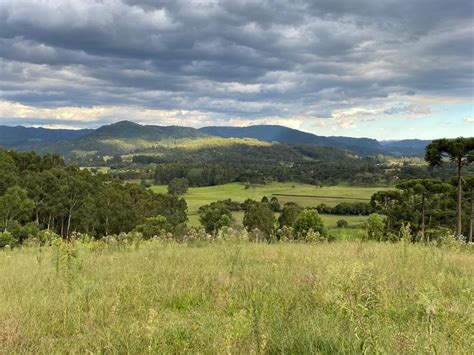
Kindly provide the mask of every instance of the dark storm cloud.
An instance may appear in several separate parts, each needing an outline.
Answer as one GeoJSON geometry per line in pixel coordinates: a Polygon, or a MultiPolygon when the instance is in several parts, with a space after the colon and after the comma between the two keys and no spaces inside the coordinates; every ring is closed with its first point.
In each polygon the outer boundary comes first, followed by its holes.
{"type": "MultiPolygon", "coordinates": [[[[3,99],[28,105],[45,107],[64,106],[134,105],[145,108],[191,110],[215,113],[221,118],[227,116],[251,117],[305,115],[323,118],[331,117],[331,110],[365,105],[368,101],[403,95],[456,95],[463,98],[472,95],[473,73],[473,3],[469,0],[410,0],[234,1],[177,0],[173,1],[121,0],[103,0],[37,1],[5,0],[0,3],[0,72],[2,79],[0,86],[3,99]]],[[[411,112],[408,104],[397,104],[384,110],[391,115],[401,112],[411,112]]]]}

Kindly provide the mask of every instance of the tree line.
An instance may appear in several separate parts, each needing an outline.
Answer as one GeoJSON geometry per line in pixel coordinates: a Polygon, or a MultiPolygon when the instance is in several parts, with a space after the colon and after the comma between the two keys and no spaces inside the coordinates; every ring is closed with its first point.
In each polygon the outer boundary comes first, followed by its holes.
{"type": "Polygon", "coordinates": [[[24,228],[50,230],[66,238],[74,232],[88,233],[92,236],[99,237],[109,234],[132,231],[151,217],[160,216],[166,219],[166,228],[171,231],[185,224],[187,218],[187,206],[185,200],[174,195],[156,194],[136,184],[127,184],[111,178],[104,174],[94,174],[87,170],[73,165],[66,165],[58,155],[48,155],[40,156],[34,153],[23,153],[12,151],[0,150],[0,229],[14,231],[14,235],[22,236],[26,234],[24,228]]]}
{"type": "Polygon", "coordinates": [[[453,140],[444,139],[434,140],[427,148],[425,158],[432,168],[441,167],[446,164],[450,164],[456,175],[450,179],[444,181],[440,179],[413,179],[401,181],[397,185],[397,190],[380,192],[373,195],[371,199],[371,204],[374,210],[385,216],[385,227],[388,238],[409,222],[414,233],[413,237],[423,241],[435,238],[445,229],[454,229],[458,238],[465,236],[467,241],[473,242],[474,216],[474,176],[464,176],[464,172],[470,163],[474,162],[474,138],[458,138],[453,140]]]}

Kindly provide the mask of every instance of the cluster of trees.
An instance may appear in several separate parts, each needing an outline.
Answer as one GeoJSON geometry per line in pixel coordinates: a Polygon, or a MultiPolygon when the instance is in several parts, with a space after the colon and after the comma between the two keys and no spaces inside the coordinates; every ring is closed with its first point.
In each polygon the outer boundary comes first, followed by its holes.
{"type": "Polygon", "coordinates": [[[250,232],[257,231],[262,234],[262,238],[266,240],[279,239],[292,235],[290,239],[307,240],[308,236],[313,234],[318,236],[318,238],[328,238],[328,233],[317,211],[313,209],[304,209],[300,206],[294,203],[286,203],[282,208],[278,205],[281,212],[278,219],[275,218],[275,200],[269,200],[265,198],[261,201],[247,200],[241,204],[229,200],[219,201],[203,206],[199,210],[199,219],[202,225],[208,233],[216,234],[221,228],[230,226],[234,223],[232,212],[243,208],[244,212],[243,225],[250,232]]]}
{"type": "Polygon", "coordinates": [[[353,185],[367,186],[392,184],[401,179],[418,178],[448,178],[452,172],[448,166],[433,170],[413,159],[401,165],[397,162],[392,162],[384,156],[368,157],[355,157],[340,149],[307,145],[289,145],[275,144],[267,146],[247,144],[233,144],[229,146],[195,147],[191,149],[163,147],[156,147],[134,155],[131,162],[122,161],[116,157],[103,162],[111,167],[110,174],[123,180],[134,179],[153,179],[156,184],[168,185],[173,178],[186,178],[192,187],[219,185],[232,182],[255,183],[264,183],[270,181],[291,181],[302,182],[316,185],[346,183],[353,185]]]}
{"type": "Polygon", "coordinates": [[[308,183],[316,185],[323,184],[336,184],[342,182],[350,183],[356,185],[370,185],[391,182],[394,177],[388,174],[385,167],[379,166],[377,158],[359,158],[351,156],[344,151],[332,148],[325,147],[298,145],[292,146],[276,144],[269,146],[256,146],[241,144],[237,144],[230,147],[204,148],[194,150],[170,149],[163,155],[158,156],[142,155],[133,156],[133,163],[137,165],[156,165],[154,180],[158,184],[169,184],[173,178],[186,178],[191,186],[210,186],[233,182],[263,183],[267,181],[294,181],[308,183]]]}
{"type": "Polygon", "coordinates": [[[323,214],[346,215],[368,215],[372,213],[373,209],[370,203],[366,202],[344,202],[340,203],[333,207],[331,207],[323,203],[319,204],[316,208],[319,213],[323,214]]]}
{"type": "Polygon", "coordinates": [[[439,179],[412,179],[399,182],[395,191],[379,192],[373,195],[371,201],[372,208],[385,216],[385,227],[388,234],[394,233],[404,227],[408,222],[420,240],[436,238],[440,230],[455,228],[457,237],[465,236],[468,241],[473,242],[474,204],[474,176],[463,176],[463,171],[474,159],[474,138],[458,138],[451,140],[445,139],[435,140],[427,147],[426,160],[433,168],[449,163],[455,167],[456,176],[446,181],[439,179]]]}
{"type": "Polygon", "coordinates": [[[306,183],[315,185],[326,184],[337,184],[343,182],[356,185],[388,184],[393,178],[385,174],[383,169],[377,167],[370,162],[354,160],[348,163],[340,162],[313,162],[297,161],[293,163],[262,164],[256,160],[254,164],[243,164],[230,162],[224,163],[162,163],[157,165],[154,178],[156,184],[168,184],[174,178],[186,178],[193,187],[218,185],[232,182],[255,183],[259,184],[274,181],[286,182],[291,181],[306,183]]]}
{"type": "Polygon", "coordinates": [[[173,178],[168,185],[168,193],[172,195],[181,195],[186,193],[189,187],[189,183],[187,179],[185,178],[173,178]]]}
{"type": "Polygon", "coordinates": [[[73,232],[87,233],[96,237],[117,233],[131,231],[151,217],[162,216],[166,221],[166,228],[172,230],[187,221],[187,206],[185,200],[173,195],[156,194],[136,184],[126,184],[102,174],[94,174],[86,169],[80,169],[76,166],[68,165],[57,155],[49,155],[39,156],[32,152],[28,153],[0,150],[0,229],[5,230],[15,230],[15,235],[24,235],[21,229],[32,227],[51,230],[64,237],[68,237],[73,232]]]}

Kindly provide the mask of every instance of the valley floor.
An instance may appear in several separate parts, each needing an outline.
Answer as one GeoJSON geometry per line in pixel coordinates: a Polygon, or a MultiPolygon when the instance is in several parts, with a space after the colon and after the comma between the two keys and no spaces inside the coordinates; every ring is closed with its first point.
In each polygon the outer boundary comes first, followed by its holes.
{"type": "Polygon", "coordinates": [[[1,352],[66,353],[108,352],[121,353],[257,353],[310,353],[468,353],[472,351],[473,335],[474,255],[472,251],[414,245],[347,242],[316,244],[254,244],[246,242],[197,243],[188,245],[171,242],[148,241],[134,246],[117,246],[96,242],[71,244],[60,248],[28,248],[0,251],[0,336],[1,352]]]}
{"type": "MultiPolygon", "coordinates": [[[[274,182],[264,185],[257,185],[250,188],[245,188],[245,185],[240,183],[233,183],[215,186],[189,188],[188,192],[182,196],[186,201],[188,205],[188,226],[193,227],[200,227],[198,212],[199,207],[220,200],[231,199],[234,201],[242,202],[248,199],[260,201],[264,195],[270,198],[276,196],[282,205],[287,202],[294,202],[304,207],[315,207],[322,203],[327,205],[333,207],[342,202],[369,202],[371,197],[375,192],[393,189],[386,187],[331,186],[319,187],[313,185],[297,183],[282,183],[274,182]]],[[[321,216],[325,225],[329,230],[334,229],[333,235],[339,237],[344,233],[343,239],[352,239],[343,232],[335,229],[337,220],[343,219],[347,221],[350,227],[357,227],[367,219],[367,216],[350,216],[328,215],[322,214],[321,216]]],[[[167,185],[156,185],[151,188],[153,192],[162,193],[167,193],[167,185]]],[[[243,217],[243,212],[233,212],[233,216],[237,224],[241,224],[243,217]]]]}

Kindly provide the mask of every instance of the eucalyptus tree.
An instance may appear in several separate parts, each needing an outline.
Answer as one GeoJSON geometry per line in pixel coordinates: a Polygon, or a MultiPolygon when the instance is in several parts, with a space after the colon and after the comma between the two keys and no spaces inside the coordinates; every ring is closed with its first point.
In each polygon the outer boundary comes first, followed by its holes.
{"type": "Polygon", "coordinates": [[[281,229],[283,226],[292,227],[297,217],[303,210],[303,208],[297,204],[293,202],[289,202],[284,204],[282,211],[278,219],[278,222],[281,229]]]}
{"type": "Polygon", "coordinates": [[[258,229],[263,232],[268,239],[272,235],[274,228],[274,215],[268,204],[269,203],[256,202],[250,206],[248,210],[246,210],[244,215],[243,224],[247,229],[248,231],[252,231],[254,229],[258,229]]]}
{"type": "Polygon", "coordinates": [[[429,163],[431,167],[442,165],[444,161],[449,160],[456,166],[457,187],[456,222],[456,233],[458,237],[462,235],[462,195],[463,191],[462,184],[462,168],[474,161],[474,137],[466,138],[460,137],[455,139],[443,139],[435,140],[426,147],[426,151],[425,160],[429,163]]]}
{"type": "Polygon", "coordinates": [[[28,220],[33,212],[34,208],[34,203],[27,195],[27,191],[18,186],[13,186],[8,188],[4,194],[0,198],[0,217],[3,223],[3,227],[6,229],[9,222],[14,221],[22,222],[28,220]]]}

